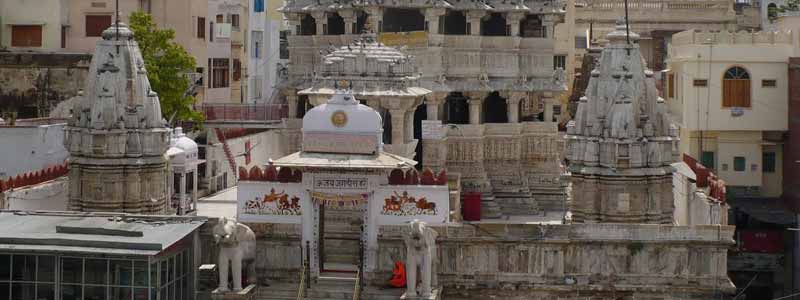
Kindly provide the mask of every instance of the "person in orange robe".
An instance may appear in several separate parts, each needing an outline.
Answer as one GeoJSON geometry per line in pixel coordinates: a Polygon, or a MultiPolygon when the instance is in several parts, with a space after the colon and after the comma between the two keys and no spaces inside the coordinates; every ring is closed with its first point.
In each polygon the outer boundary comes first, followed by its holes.
{"type": "Polygon", "coordinates": [[[389,282],[389,285],[394,288],[402,288],[406,286],[406,274],[404,264],[400,261],[396,261],[393,271],[393,275],[389,282]]]}

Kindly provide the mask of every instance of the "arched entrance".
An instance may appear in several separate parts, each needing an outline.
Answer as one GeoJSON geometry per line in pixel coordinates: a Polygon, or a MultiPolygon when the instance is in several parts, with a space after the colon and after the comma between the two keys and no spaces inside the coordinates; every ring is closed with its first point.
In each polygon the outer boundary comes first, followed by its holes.
{"type": "Polygon", "coordinates": [[[483,103],[484,123],[508,123],[508,111],[506,99],[500,97],[498,92],[492,92],[485,98],[483,103]]]}
{"type": "Polygon", "coordinates": [[[340,35],[345,34],[345,28],[344,19],[337,13],[330,13],[327,17],[327,30],[326,35],[340,35]]]}
{"type": "Polygon", "coordinates": [[[444,111],[445,112],[444,121],[445,124],[469,124],[469,106],[467,102],[467,98],[463,96],[463,94],[459,92],[453,92],[448,95],[445,100],[444,111]]]}
{"type": "Polygon", "coordinates": [[[421,31],[425,30],[425,18],[420,9],[410,9],[386,8],[383,17],[383,25],[382,32],[404,32],[421,31]]]}
{"type": "Polygon", "coordinates": [[[311,106],[307,95],[301,95],[298,97],[297,108],[297,118],[303,118],[307,110],[311,108],[311,106]]]}
{"type": "Polygon", "coordinates": [[[307,14],[306,16],[301,19],[300,30],[300,35],[316,35],[316,21],[312,16],[307,14]]]}
{"type": "Polygon", "coordinates": [[[482,35],[487,36],[505,36],[509,35],[509,31],[507,27],[506,21],[502,13],[492,13],[486,20],[482,21],[481,27],[482,29],[482,35]]]}
{"type": "Polygon", "coordinates": [[[427,119],[427,105],[421,103],[416,109],[414,113],[413,122],[414,122],[413,126],[414,132],[413,131],[414,138],[418,141],[415,149],[415,153],[414,160],[418,162],[416,166],[417,170],[421,170],[423,166],[423,160],[422,133],[422,121],[427,119]]]}
{"type": "Polygon", "coordinates": [[[443,34],[459,35],[463,35],[467,34],[467,21],[465,16],[463,12],[457,11],[449,10],[444,17],[444,29],[443,34]]]}
{"type": "Polygon", "coordinates": [[[383,143],[386,144],[391,144],[392,142],[392,118],[391,114],[388,110],[384,109],[382,113],[381,112],[383,123],[383,143]]]}

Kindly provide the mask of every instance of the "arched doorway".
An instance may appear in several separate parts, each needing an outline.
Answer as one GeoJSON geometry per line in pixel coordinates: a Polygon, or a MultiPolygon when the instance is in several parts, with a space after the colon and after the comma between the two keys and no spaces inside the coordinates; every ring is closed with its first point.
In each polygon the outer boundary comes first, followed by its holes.
{"type": "Polygon", "coordinates": [[[458,92],[453,92],[446,97],[445,102],[444,109],[445,115],[443,119],[445,124],[469,124],[469,106],[466,97],[464,97],[462,93],[458,92]]]}
{"type": "Polygon", "coordinates": [[[521,37],[539,37],[537,38],[545,37],[544,30],[541,17],[539,15],[535,15],[529,14],[520,22],[520,28],[519,32],[521,37]]]}
{"type": "Polygon", "coordinates": [[[297,118],[303,118],[308,109],[310,109],[311,106],[307,95],[301,95],[298,97],[297,108],[297,118]]]}
{"type": "Polygon", "coordinates": [[[316,35],[316,22],[314,18],[310,15],[309,14],[305,15],[301,20],[300,29],[300,35],[316,35]]]}
{"type": "Polygon", "coordinates": [[[344,19],[337,13],[329,13],[327,16],[327,25],[326,35],[340,35],[345,34],[345,28],[344,19]]]}
{"type": "Polygon", "coordinates": [[[367,18],[368,15],[365,13],[361,11],[357,12],[356,24],[353,34],[358,34],[365,33],[365,26],[367,18]]]}
{"type": "Polygon", "coordinates": [[[467,34],[467,21],[465,16],[463,12],[457,11],[449,10],[444,17],[444,29],[443,34],[459,35],[463,35],[467,34]]]}
{"type": "Polygon", "coordinates": [[[500,97],[498,92],[492,92],[485,98],[483,103],[484,123],[508,123],[508,116],[507,111],[508,111],[506,99],[500,97]]]}
{"type": "Polygon", "coordinates": [[[421,103],[416,109],[414,113],[413,120],[413,134],[414,138],[418,141],[415,149],[415,153],[414,160],[418,162],[416,166],[417,170],[421,170],[423,166],[423,158],[422,135],[422,121],[427,119],[427,105],[421,103]]]}
{"type": "Polygon", "coordinates": [[[386,144],[391,144],[392,142],[392,118],[391,114],[388,110],[384,109],[381,114],[382,115],[383,123],[383,143],[386,144]]]}
{"type": "Polygon", "coordinates": [[[386,8],[383,17],[382,32],[404,32],[421,31],[425,30],[425,18],[420,9],[410,9],[386,8]]]}
{"type": "Polygon", "coordinates": [[[502,13],[492,13],[486,20],[482,21],[481,28],[482,34],[480,35],[487,36],[505,36],[509,35],[509,31],[507,27],[506,21],[502,13]]]}

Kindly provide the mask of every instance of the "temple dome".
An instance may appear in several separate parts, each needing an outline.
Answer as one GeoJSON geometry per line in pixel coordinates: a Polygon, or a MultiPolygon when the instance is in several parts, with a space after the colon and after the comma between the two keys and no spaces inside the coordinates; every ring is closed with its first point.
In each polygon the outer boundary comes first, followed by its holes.
{"type": "Polygon", "coordinates": [[[325,103],[317,106],[308,111],[303,118],[303,132],[347,133],[348,134],[378,134],[382,133],[382,120],[380,115],[373,109],[365,105],[360,104],[353,96],[349,90],[337,89],[333,96],[325,103]]]}
{"type": "Polygon", "coordinates": [[[198,159],[198,146],[196,142],[184,134],[181,127],[176,127],[173,132],[171,142],[171,146],[167,153],[173,163],[181,163],[185,161],[190,161],[198,159]]]}

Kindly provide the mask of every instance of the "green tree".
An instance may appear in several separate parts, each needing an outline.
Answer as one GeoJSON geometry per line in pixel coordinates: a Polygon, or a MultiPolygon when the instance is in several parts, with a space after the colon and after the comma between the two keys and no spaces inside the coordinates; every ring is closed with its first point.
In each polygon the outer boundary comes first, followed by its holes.
{"type": "Polygon", "coordinates": [[[130,27],[138,44],[144,60],[151,88],[158,94],[163,114],[170,121],[189,121],[202,122],[203,116],[191,108],[197,99],[187,93],[190,86],[190,80],[186,74],[196,71],[196,60],[180,45],[173,41],[175,37],[175,31],[171,29],[159,29],[149,14],[142,12],[133,12],[130,16],[130,27]]]}
{"type": "Polygon", "coordinates": [[[768,6],[768,15],[769,19],[773,20],[777,18],[778,14],[781,13],[796,11],[800,10],[800,0],[787,0],[786,3],[779,6],[768,6]]]}

